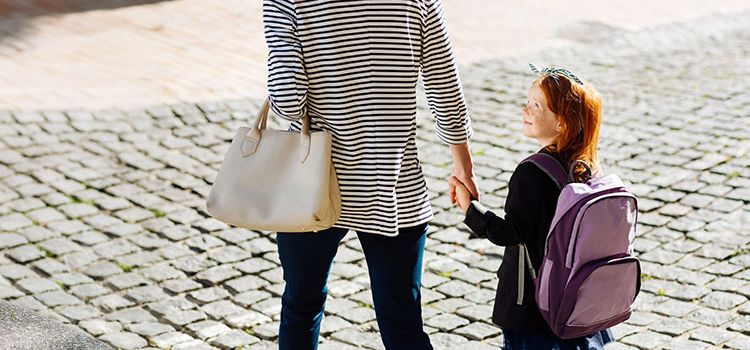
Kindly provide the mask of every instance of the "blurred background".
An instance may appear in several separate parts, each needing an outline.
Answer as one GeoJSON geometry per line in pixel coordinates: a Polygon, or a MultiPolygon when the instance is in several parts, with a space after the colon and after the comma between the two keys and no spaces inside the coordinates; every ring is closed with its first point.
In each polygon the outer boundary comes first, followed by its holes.
{"type": "MultiPolygon", "coordinates": [[[[136,108],[165,103],[216,101],[265,95],[266,49],[262,30],[261,1],[257,0],[0,0],[0,109],[22,110],[136,108]]],[[[629,31],[723,13],[736,13],[750,8],[750,0],[703,1],[697,0],[634,0],[630,1],[564,0],[557,1],[523,0],[444,0],[447,21],[459,63],[463,66],[494,58],[518,56],[552,47],[599,39],[613,31],[629,31]]]]}

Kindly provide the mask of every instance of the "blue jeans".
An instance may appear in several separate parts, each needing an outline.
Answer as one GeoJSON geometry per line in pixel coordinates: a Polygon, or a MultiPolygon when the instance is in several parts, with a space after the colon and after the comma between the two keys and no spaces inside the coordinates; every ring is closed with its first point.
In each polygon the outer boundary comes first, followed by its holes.
{"type": "Polygon", "coordinates": [[[561,339],[554,336],[539,334],[529,334],[503,328],[504,340],[503,350],[602,350],[606,344],[614,341],[614,336],[610,329],[600,331],[588,336],[571,339],[561,339]]]}
{"type": "MultiPolygon", "coordinates": [[[[420,291],[423,253],[426,238],[427,224],[401,229],[399,235],[395,237],[364,233],[357,233],[367,262],[371,284],[374,306],[382,340],[387,350],[433,350],[429,338],[423,330],[421,315],[421,296],[420,291]]],[[[327,279],[340,242],[349,230],[338,228],[331,228],[317,233],[277,233],[278,250],[286,284],[282,299],[281,320],[279,334],[279,350],[316,350],[327,292],[327,279]]]]}

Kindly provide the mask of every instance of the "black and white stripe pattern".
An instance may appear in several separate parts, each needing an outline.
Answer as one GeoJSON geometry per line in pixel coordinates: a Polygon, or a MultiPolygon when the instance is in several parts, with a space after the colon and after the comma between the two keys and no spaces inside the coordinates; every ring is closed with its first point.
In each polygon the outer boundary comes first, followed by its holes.
{"type": "MultiPolygon", "coordinates": [[[[328,130],[334,135],[333,158],[342,194],[342,215],[336,226],[367,232],[393,236],[398,234],[398,228],[415,226],[429,221],[432,217],[427,188],[417,156],[416,139],[416,84],[421,70],[428,102],[436,122],[437,135],[444,143],[457,144],[466,142],[472,133],[459,76],[443,17],[440,0],[340,0],[264,0],[263,8],[266,40],[269,48],[269,89],[272,109],[276,114],[293,121],[308,113],[316,129],[328,130]]],[[[299,122],[293,122],[291,129],[300,130],[299,122]]]]}

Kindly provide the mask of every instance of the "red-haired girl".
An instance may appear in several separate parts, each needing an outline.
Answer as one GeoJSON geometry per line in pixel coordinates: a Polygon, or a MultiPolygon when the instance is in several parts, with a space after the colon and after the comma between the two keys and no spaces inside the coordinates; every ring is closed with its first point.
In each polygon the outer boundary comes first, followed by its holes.
{"type": "MultiPolygon", "coordinates": [[[[556,183],[542,170],[531,162],[525,162],[517,166],[509,181],[504,218],[499,217],[472,198],[470,193],[457,178],[451,178],[451,183],[456,186],[456,202],[466,214],[465,222],[476,236],[486,238],[498,245],[507,247],[498,273],[499,282],[492,320],[504,330],[504,349],[600,349],[614,338],[609,329],[584,337],[572,339],[561,339],[552,332],[539,312],[534,296],[534,285],[528,269],[519,270],[520,244],[524,244],[533,267],[538,272],[544,253],[546,237],[555,211],[560,189],[556,183]],[[519,288],[519,279],[525,284],[519,288]]],[[[539,68],[530,64],[531,69],[540,76],[532,82],[528,95],[526,105],[522,110],[523,134],[527,137],[537,140],[542,148],[538,151],[554,156],[567,172],[572,161],[581,160],[587,163],[594,172],[598,173],[597,147],[601,118],[601,97],[590,83],[584,82],[569,71],[561,68],[539,68]]],[[[584,182],[590,174],[579,163],[575,163],[574,182],[584,182]]]]}

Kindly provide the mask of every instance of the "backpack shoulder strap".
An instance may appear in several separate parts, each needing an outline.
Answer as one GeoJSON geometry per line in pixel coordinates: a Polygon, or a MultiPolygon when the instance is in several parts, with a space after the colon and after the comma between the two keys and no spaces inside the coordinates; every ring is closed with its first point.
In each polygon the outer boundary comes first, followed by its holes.
{"type": "Polygon", "coordinates": [[[521,163],[530,162],[534,164],[547,174],[561,189],[569,182],[567,173],[559,162],[551,155],[544,153],[535,153],[524,159],[521,163]]]}
{"type": "MultiPolygon", "coordinates": [[[[535,153],[524,159],[521,163],[529,162],[534,164],[543,171],[562,189],[568,182],[568,177],[563,167],[555,158],[548,154],[544,153],[535,153]]],[[[532,264],[528,253],[528,249],[524,243],[519,244],[518,278],[517,305],[522,305],[523,301],[525,281],[525,266],[529,270],[531,277],[535,280],[537,276],[532,264]]]]}

